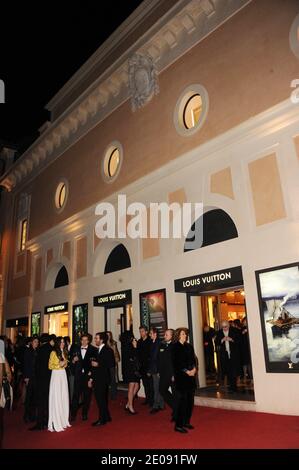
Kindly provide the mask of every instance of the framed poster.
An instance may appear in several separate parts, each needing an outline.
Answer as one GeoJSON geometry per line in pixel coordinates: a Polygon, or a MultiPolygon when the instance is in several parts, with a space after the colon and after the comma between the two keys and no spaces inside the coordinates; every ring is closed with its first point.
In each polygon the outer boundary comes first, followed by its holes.
{"type": "Polygon", "coordinates": [[[31,336],[35,335],[40,336],[41,330],[41,312],[35,312],[31,314],[31,336]]]}
{"type": "Polygon", "coordinates": [[[290,373],[299,372],[299,262],[258,271],[256,271],[256,277],[259,299],[261,320],[264,348],[266,367],[267,372],[286,372],[290,373]]]}
{"type": "Polygon", "coordinates": [[[72,339],[73,343],[79,344],[80,342],[80,338],[82,333],[87,333],[88,331],[88,303],[83,304],[75,305],[73,307],[73,316],[72,320],[73,330],[73,334],[72,339]]]}
{"type": "Polygon", "coordinates": [[[152,291],[139,294],[140,300],[140,317],[141,325],[145,325],[149,328],[152,327],[156,327],[159,333],[159,337],[162,339],[167,328],[167,322],[166,299],[166,289],[159,289],[161,290],[152,291]]]}

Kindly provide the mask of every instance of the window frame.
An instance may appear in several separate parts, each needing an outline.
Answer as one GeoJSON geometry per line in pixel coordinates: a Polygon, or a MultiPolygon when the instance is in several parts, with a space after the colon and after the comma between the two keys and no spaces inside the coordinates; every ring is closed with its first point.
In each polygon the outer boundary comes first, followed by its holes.
{"type": "Polygon", "coordinates": [[[200,130],[204,124],[206,120],[208,114],[209,106],[209,98],[208,93],[206,89],[203,85],[197,84],[191,84],[184,89],[178,99],[176,103],[173,115],[173,119],[174,125],[178,134],[182,136],[190,136],[194,134],[200,130]],[[195,126],[191,128],[187,128],[185,122],[185,111],[187,106],[190,101],[195,95],[200,95],[202,103],[202,108],[200,116],[198,122],[195,126]]]}
{"type": "Polygon", "coordinates": [[[102,179],[107,183],[112,183],[116,180],[120,173],[123,161],[123,147],[119,141],[112,141],[106,148],[102,159],[100,164],[101,168],[100,168],[102,179]],[[109,168],[112,156],[117,149],[119,153],[119,163],[114,175],[110,177],[110,172],[109,168]]]}
{"type": "Polygon", "coordinates": [[[65,178],[61,178],[56,187],[54,199],[54,206],[57,213],[59,213],[63,211],[67,203],[68,198],[69,194],[69,187],[68,182],[65,178]],[[63,190],[65,190],[65,195],[63,204],[61,206],[61,195],[63,190]]]}

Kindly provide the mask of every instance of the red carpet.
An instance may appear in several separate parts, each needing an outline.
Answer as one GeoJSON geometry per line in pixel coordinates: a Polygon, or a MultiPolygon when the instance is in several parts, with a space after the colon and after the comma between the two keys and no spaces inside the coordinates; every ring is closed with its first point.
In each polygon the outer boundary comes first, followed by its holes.
{"type": "Polygon", "coordinates": [[[170,409],[163,411],[156,415],[150,415],[147,407],[141,405],[143,399],[139,399],[135,407],[139,415],[133,416],[127,414],[124,410],[125,397],[122,393],[116,402],[110,402],[110,408],[113,421],[103,427],[94,428],[90,425],[97,417],[96,408],[93,404],[88,422],[82,422],[79,416],[71,428],[62,433],[51,433],[47,431],[29,432],[22,420],[22,406],[11,413],[6,412],[3,448],[39,449],[70,448],[78,449],[83,448],[113,449],[118,448],[166,448],[170,449],[174,448],[186,449],[190,448],[205,449],[221,448],[232,449],[250,449],[254,448],[263,449],[268,448],[299,449],[299,417],[276,415],[261,413],[222,410],[213,408],[195,407],[192,422],[196,429],[183,435],[173,431],[173,425],[170,421],[170,409]]]}

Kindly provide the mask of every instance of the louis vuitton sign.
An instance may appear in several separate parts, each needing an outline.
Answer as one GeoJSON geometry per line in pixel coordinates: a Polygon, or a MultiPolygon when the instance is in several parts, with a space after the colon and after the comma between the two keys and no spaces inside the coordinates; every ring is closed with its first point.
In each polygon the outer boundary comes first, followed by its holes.
{"type": "Polygon", "coordinates": [[[175,280],[175,292],[202,292],[220,289],[222,288],[238,286],[243,285],[243,281],[242,270],[241,266],[240,266],[207,273],[201,274],[175,280]]]}
{"type": "Polygon", "coordinates": [[[120,306],[124,305],[129,304],[132,302],[132,291],[130,290],[126,290],[122,291],[109,294],[100,295],[94,297],[94,306],[108,307],[116,306],[120,306]]]}
{"type": "Polygon", "coordinates": [[[61,303],[63,304],[58,304],[45,307],[45,314],[58,313],[68,312],[68,303],[61,303]]]}

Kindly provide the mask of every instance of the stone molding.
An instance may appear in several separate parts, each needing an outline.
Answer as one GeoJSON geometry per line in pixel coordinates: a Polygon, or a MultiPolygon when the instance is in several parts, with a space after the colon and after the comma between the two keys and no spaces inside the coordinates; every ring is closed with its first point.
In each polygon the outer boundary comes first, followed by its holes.
{"type": "MultiPolygon", "coordinates": [[[[17,186],[21,186],[34,178],[64,152],[113,111],[131,97],[134,109],[140,105],[144,105],[153,94],[158,92],[157,76],[167,67],[241,9],[252,0],[188,0],[190,1],[179,0],[176,4],[176,11],[169,20],[169,15],[164,15],[155,25],[156,32],[151,31],[139,39],[135,45],[136,49],[132,48],[124,55],[124,59],[120,66],[105,78],[99,77],[96,84],[85,92],[56,120],[52,122],[42,134],[0,179],[0,185],[11,191],[17,186]],[[136,57],[141,57],[140,61],[149,64],[145,68],[150,77],[148,85],[141,85],[142,93],[134,94],[136,87],[136,73],[135,77],[135,88],[130,82],[130,66],[136,57]],[[180,3],[183,7],[177,12],[180,3]]],[[[141,81],[140,77],[137,82],[141,81]]]]}

